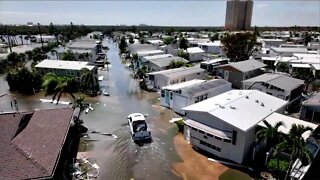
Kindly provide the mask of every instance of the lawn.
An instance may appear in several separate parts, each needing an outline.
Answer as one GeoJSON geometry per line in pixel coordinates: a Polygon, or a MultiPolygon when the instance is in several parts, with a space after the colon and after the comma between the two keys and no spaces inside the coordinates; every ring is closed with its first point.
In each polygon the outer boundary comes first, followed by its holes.
{"type": "Polygon", "coordinates": [[[219,178],[219,180],[240,180],[238,179],[245,180],[251,180],[252,178],[248,175],[239,171],[231,169],[229,169],[225,171],[219,178]]]}

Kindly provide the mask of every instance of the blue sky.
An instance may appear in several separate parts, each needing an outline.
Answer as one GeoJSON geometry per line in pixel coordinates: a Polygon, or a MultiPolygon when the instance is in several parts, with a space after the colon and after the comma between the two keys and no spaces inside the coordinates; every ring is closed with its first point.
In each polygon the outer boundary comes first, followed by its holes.
{"type": "MultiPolygon", "coordinates": [[[[221,0],[217,1],[160,1],[98,1],[91,2],[87,1],[42,1],[0,1],[0,23],[7,24],[24,24],[30,21],[35,23],[48,24],[52,22],[55,24],[67,24],[71,22],[75,24],[102,25],[116,25],[120,24],[133,25],[141,24],[156,25],[179,26],[223,26],[225,21],[226,1],[221,0]]],[[[320,1],[314,0],[313,1],[303,0],[279,1],[275,0],[265,1],[255,0],[254,3],[252,25],[263,26],[291,26],[295,25],[304,26],[320,26],[320,1]]]]}

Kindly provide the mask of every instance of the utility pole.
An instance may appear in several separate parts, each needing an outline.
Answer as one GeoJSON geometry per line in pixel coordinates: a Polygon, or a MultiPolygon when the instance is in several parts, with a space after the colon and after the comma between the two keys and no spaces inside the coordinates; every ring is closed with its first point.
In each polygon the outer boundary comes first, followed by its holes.
{"type": "Polygon", "coordinates": [[[10,51],[11,54],[12,52],[12,50],[11,44],[10,40],[11,42],[8,29],[7,24],[5,27],[6,29],[8,42],[10,51]]]}
{"type": "Polygon", "coordinates": [[[36,24],[38,25],[38,30],[40,35],[40,39],[42,47],[42,52],[43,50],[43,44],[42,35],[40,27],[40,23],[36,24]]]}

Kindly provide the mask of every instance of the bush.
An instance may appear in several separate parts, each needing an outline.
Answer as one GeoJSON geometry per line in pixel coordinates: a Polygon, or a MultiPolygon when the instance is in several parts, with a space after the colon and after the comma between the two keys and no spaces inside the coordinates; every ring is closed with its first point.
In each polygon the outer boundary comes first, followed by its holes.
{"type": "Polygon", "coordinates": [[[175,122],[176,126],[177,124],[178,130],[179,132],[183,133],[184,129],[184,125],[185,123],[183,119],[180,120],[176,121],[175,122]]]}
{"type": "Polygon", "coordinates": [[[274,158],[270,160],[267,165],[268,169],[269,169],[274,172],[277,172],[284,173],[288,170],[289,166],[289,162],[285,160],[280,160],[282,159],[276,160],[278,159],[274,158]],[[278,160],[279,162],[279,170],[278,167],[278,160]]]}

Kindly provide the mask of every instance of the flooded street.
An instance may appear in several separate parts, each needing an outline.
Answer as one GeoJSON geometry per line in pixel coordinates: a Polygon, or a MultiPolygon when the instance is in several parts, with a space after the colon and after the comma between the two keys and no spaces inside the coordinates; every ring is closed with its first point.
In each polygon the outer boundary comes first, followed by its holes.
{"type": "MultiPolygon", "coordinates": [[[[95,109],[87,114],[83,113],[81,117],[84,121],[84,125],[89,128],[88,132],[92,149],[89,151],[93,161],[97,163],[100,167],[100,174],[99,179],[128,179],[132,178],[137,179],[179,179],[171,172],[171,162],[179,160],[178,156],[174,149],[173,142],[173,138],[177,133],[177,128],[168,122],[173,117],[178,117],[169,110],[153,104],[154,102],[158,102],[159,94],[140,91],[138,82],[130,77],[130,71],[122,62],[120,58],[117,43],[110,41],[108,43],[108,58],[111,63],[109,66],[110,71],[99,71],[99,75],[104,75],[104,80],[100,82],[101,88],[106,90],[110,95],[109,97],[101,95],[93,98],[87,97],[86,101],[92,104],[95,109]],[[132,112],[139,112],[148,115],[147,120],[153,139],[152,143],[139,146],[132,141],[127,123],[126,117],[132,112]],[[94,131],[117,134],[117,139],[107,136],[90,133],[94,131]]],[[[2,75],[0,79],[1,89],[0,87],[1,103],[0,111],[5,112],[14,111],[15,109],[10,107],[10,102],[14,97],[17,99],[19,111],[30,111],[36,109],[40,109],[64,107],[68,105],[57,105],[50,103],[43,103],[38,99],[50,99],[51,96],[45,97],[42,92],[29,96],[10,93],[9,88],[4,76],[2,75]]],[[[70,99],[68,95],[62,97],[62,101],[70,99]]]]}
{"type": "Polygon", "coordinates": [[[90,132],[94,130],[107,133],[113,133],[117,135],[119,139],[96,134],[90,134],[90,138],[98,141],[93,141],[93,158],[100,167],[101,170],[100,179],[128,179],[132,178],[137,179],[178,179],[171,171],[171,162],[179,159],[173,147],[173,138],[177,133],[176,127],[168,122],[171,118],[177,116],[167,109],[152,104],[152,102],[158,101],[159,94],[140,91],[138,82],[130,77],[130,72],[121,61],[116,43],[108,42],[108,59],[111,63],[110,71],[100,71],[98,75],[103,75],[104,79],[101,83],[101,89],[105,89],[110,95],[110,97],[102,96],[96,97],[92,102],[96,110],[82,116],[90,132]],[[152,133],[153,141],[152,143],[139,146],[133,142],[130,135],[126,117],[132,112],[139,112],[148,115],[147,119],[149,127],[152,133]]]}

